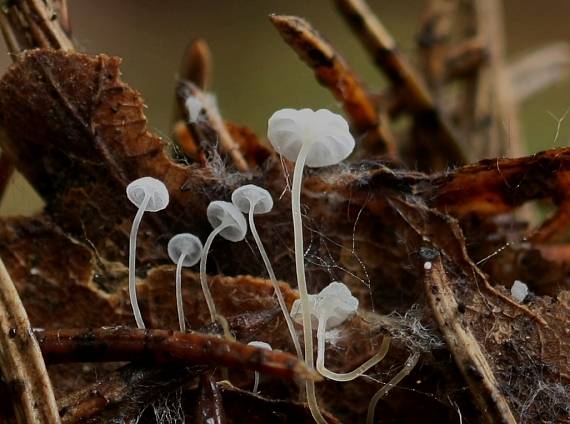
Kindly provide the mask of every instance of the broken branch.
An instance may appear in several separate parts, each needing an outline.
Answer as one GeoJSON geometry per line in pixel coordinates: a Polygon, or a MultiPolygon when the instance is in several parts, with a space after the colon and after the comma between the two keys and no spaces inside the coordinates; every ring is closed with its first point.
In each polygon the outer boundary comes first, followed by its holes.
{"type": "Polygon", "coordinates": [[[36,340],[30,330],[30,325],[26,312],[11,278],[2,261],[0,260],[0,369],[3,379],[11,389],[13,396],[12,402],[15,406],[16,417],[19,423],[30,424],[56,423],[60,422],[57,406],[49,377],[47,373],[40,349],[36,340]]]}

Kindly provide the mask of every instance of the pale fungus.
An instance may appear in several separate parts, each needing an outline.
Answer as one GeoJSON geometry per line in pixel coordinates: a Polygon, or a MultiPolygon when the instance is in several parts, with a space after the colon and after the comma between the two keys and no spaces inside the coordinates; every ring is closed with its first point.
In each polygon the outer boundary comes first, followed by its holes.
{"type": "Polygon", "coordinates": [[[169,202],[169,193],[163,182],[151,177],[142,177],[130,183],[126,189],[127,197],[138,209],[132,224],[129,242],[129,295],[136,323],[139,329],[144,329],[145,327],[138,304],[136,289],[136,277],[135,273],[136,261],[136,242],[138,230],[143,215],[146,211],[151,212],[156,212],[165,209],[169,202]]]}

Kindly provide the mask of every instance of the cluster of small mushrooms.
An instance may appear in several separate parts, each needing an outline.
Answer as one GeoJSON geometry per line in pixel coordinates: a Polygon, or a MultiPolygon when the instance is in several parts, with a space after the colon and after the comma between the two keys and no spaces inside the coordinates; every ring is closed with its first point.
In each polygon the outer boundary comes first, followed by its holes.
{"type": "MultiPolygon", "coordinates": [[[[217,235],[233,242],[239,242],[245,238],[248,226],[243,214],[247,214],[251,233],[256,243],[271,281],[299,359],[304,360],[310,371],[315,369],[313,354],[313,324],[317,325],[317,351],[316,370],[323,376],[329,379],[342,382],[350,381],[360,376],[383,359],[389,348],[390,340],[386,336],[379,350],[374,356],[351,372],[337,373],[325,368],[325,347],[326,331],[340,325],[357,312],[358,302],[345,284],[334,281],[317,294],[308,294],[305,276],[301,207],[300,197],[304,167],[323,167],[337,164],[348,157],[354,149],[355,143],[345,118],[324,108],[316,111],[309,109],[283,109],[274,113],[268,121],[268,138],[276,152],[295,163],[293,178],[291,203],[294,234],[294,247],[299,299],[294,302],[290,312],[287,308],[270,261],[255,226],[254,215],[269,213],[273,207],[273,199],[268,191],[255,185],[243,185],[232,193],[231,202],[213,200],[207,208],[207,217],[213,229],[203,245],[197,236],[187,233],[175,235],[168,243],[168,255],[176,265],[176,301],[180,331],[186,331],[181,288],[181,267],[190,267],[200,262],[200,281],[212,322],[220,322],[227,329],[224,318],[217,314],[215,303],[210,291],[206,275],[207,256],[211,245],[217,235]],[[293,320],[302,325],[304,340],[304,356],[300,344],[293,320]]],[[[151,177],[143,177],[129,184],[126,191],[129,199],[138,209],[132,224],[129,255],[129,293],[134,315],[138,328],[145,328],[137,301],[135,269],[137,232],[144,212],[158,212],[168,206],[169,196],[167,188],[162,182],[151,177]]],[[[319,423],[326,423],[317,404],[314,381],[308,379],[305,383],[307,401],[314,419],[319,423]]],[[[395,382],[391,381],[375,395],[369,407],[368,422],[373,422],[374,408],[378,400],[395,382]]],[[[272,349],[266,342],[257,341],[249,343],[254,347],[272,349]]],[[[258,390],[259,376],[256,371],[253,392],[258,390]]],[[[402,370],[401,379],[411,370],[402,370]]]]}

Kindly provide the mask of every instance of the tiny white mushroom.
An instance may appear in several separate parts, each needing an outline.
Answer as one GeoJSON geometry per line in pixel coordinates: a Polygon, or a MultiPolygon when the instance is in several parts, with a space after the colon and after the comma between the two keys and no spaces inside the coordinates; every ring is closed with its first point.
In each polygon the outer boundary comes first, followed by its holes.
{"type": "Polygon", "coordinates": [[[244,213],[248,215],[250,230],[253,236],[273,286],[275,294],[283,314],[299,359],[303,359],[299,340],[295,328],[279,286],[271,263],[255,226],[254,217],[255,214],[264,214],[270,212],[273,207],[273,200],[270,193],[266,190],[258,186],[250,184],[238,188],[232,194],[232,203],[244,213]]]}
{"type": "Polygon", "coordinates": [[[169,257],[177,265],[176,272],[176,301],[180,331],[185,332],[186,328],[184,316],[181,283],[181,279],[182,267],[190,267],[199,262],[202,252],[203,247],[199,238],[192,234],[186,233],[182,233],[176,235],[171,238],[168,244],[167,249],[169,257]]]}
{"type": "MultiPolygon", "coordinates": [[[[314,111],[310,109],[281,109],[273,114],[268,122],[268,137],[275,150],[290,160],[295,161],[292,189],[292,211],[296,268],[298,287],[302,309],[304,338],[305,344],[305,363],[310,370],[314,368],[313,354],[312,331],[308,294],[305,278],[303,237],[300,199],[303,171],[305,164],[310,167],[320,167],[334,165],[348,157],[354,148],[355,142],[349,130],[348,124],[343,117],[324,109],[314,111]]],[[[313,380],[306,382],[307,399],[311,412],[315,420],[320,423],[327,423],[317,406],[313,380]]]]}
{"type": "Polygon", "coordinates": [[[145,211],[152,212],[156,212],[165,209],[169,202],[169,193],[163,182],[151,177],[142,177],[130,183],[125,190],[128,198],[138,209],[132,224],[129,242],[129,295],[136,323],[138,328],[144,329],[145,327],[138,304],[136,289],[136,277],[135,273],[136,259],[136,240],[139,226],[145,211]]]}
{"type": "Polygon", "coordinates": [[[202,288],[210,314],[212,322],[216,322],[217,314],[214,302],[207,282],[206,273],[207,258],[210,247],[214,239],[218,234],[227,240],[235,242],[243,240],[247,231],[247,224],[240,210],[231,203],[223,201],[212,201],[207,208],[207,218],[213,228],[204,245],[200,261],[200,279],[202,288]]]}
{"type": "Polygon", "coordinates": [[[523,282],[519,280],[515,280],[511,288],[511,294],[514,299],[515,300],[519,303],[522,303],[525,299],[528,294],[528,286],[523,282]]]}
{"type": "MultiPolygon", "coordinates": [[[[339,373],[333,372],[327,369],[324,363],[325,359],[325,349],[326,331],[342,324],[356,313],[359,302],[351,293],[347,286],[339,282],[332,282],[317,295],[310,295],[311,315],[313,320],[317,320],[317,339],[318,343],[316,367],[320,374],[334,381],[350,381],[360,376],[383,359],[387,352],[389,347],[390,339],[385,337],[378,352],[368,360],[352,371],[345,373],[339,373]]],[[[299,318],[299,301],[297,300],[293,306],[292,311],[292,315],[297,321],[299,318]]]]}
{"type": "MultiPolygon", "coordinates": [[[[271,351],[272,351],[272,349],[271,345],[265,342],[261,341],[252,341],[247,344],[250,346],[271,351]]],[[[259,371],[255,371],[254,374],[254,382],[253,393],[257,393],[258,391],[260,375],[259,371]]]]}

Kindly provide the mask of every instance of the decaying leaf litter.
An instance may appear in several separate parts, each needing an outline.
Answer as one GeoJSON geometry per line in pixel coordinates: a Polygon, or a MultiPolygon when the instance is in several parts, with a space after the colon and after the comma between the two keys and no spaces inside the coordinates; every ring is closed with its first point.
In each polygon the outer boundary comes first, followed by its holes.
{"type": "MultiPolygon", "coordinates": [[[[277,155],[247,127],[225,122],[211,98],[211,55],[203,39],[191,43],[182,66],[172,141],[163,140],[147,130],[141,96],[120,79],[120,58],[74,53],[66,2],[26,0],[5,6],[0,24],[15,63],[0,81],[0,112],[3,176],[17,168],[46,201],[45,211],[35,216],[4,218],[0,221],[0,255],[8,272],[1,278],[5,293],[0,362],[4,392],[3,419],[29,423],[50,420],[100,422],[127,420],[175,422],[185,418],[203,422],[266,422],[276,417],[285,422],[313,422],[294,379],[273,378],[270,373],[298,369],[287,377],[308,377],[292,355],[278,353],[261,361],[245,343],[264,339],[276,349],[295,354],[288,332],[251,239],[238,244],[215,241],[209,268],[211,290],[221,314],[226,316],[236,342],[216,338],[217,345],[232,346],[212,357],[210,341],[223,331],[210,323],[197,272],[183,270],[183,297],[188,325],[195,331],[187,336],[178,334],[174,288],[174,267],[166,255],[166,242],[177,233],[189,231],[205,238],[209,229],[204,211],[211,200],[226,199],[240,184],[253,183],[268,189],[277,200],[273,211],[255,220],[290,308],[296,296],[289,206],[292,164],[277,155]],[[149,332],[135,330],[127,292],[128,234],[134,210],[123,193],[128,182],[143,176],[157,177],[167,185],[172,201],[164,212],[147,216],[141,225],[138,254],[139,300],[149,332]],[[46,381],[45,366],[16,362],[29,346],[19,328],[37,327],[35,349],[43,354],[51,381],[40,391],[33,381],[46,381]],[[183,106],[189,96],[200,97],[205,106],[195,120],[183,106]],[[29,318],[13,324],[10,312],[21,301],[29,318]],[[263,370],[260,394],[250,393],[254,368],[263,370]],[[195,345],[198,349],[182,363],[170,353],[195,345]],[[28,379],[6,370],[14,362],[28,379]]],[[[561,148],[511,160],[502,156],[521,156],[521,137],[514,132],[508,146],[501,142],[501,120],[515,124],[521,71],[511,81],[501,45],[482,37],[459,37],[461,25],[502,38],[498,1],[445,2],[428,0],[420,24],[420,73],[410,64],[384,26],[361,0],[336,0],[336,4],[391,85],[384,93],[370,93],[340,54],[305,19],[272,14],[271,20],[285,40],[341,103],[359,143],[353,157],[339,166],[306,171],[302,195],[309,291],[314,294],[333,280],[343,281],[361,301],[359,314],[328,335],[326,362],[335,371],[351,370],[377,352],[385,335],[392,338],[387,357],[364,377],[345,384],[325,380],[317,383],[318,401],[328,422],[359,422],[365,419],[370,399],[415,356],[419,360],[409,375],[378,402],[375,421],[504,422],[566,422],[570,413],[570,344],[567,340],[570,311],[567,234],[570,221],[568,194],[569,149],[561,148]],[[557,207],[551,217],[534,226],[526,221],[537,213],[524,205],[538,200],[557,207]],[[525,282],[531,291],[521,304],[508,291],[515,279],[525,282]],[[392,122],[403,115],[411,118],[407,132],[394,132],[392,122]],[[446,86],[459,83],[463,89],[452,98],[446,86]],[[469,165],[465,162],[501,155],[469,165]]],[[[559,46],[529,70],[526,78],[549,61],[568,66],[559,46]]]]}

